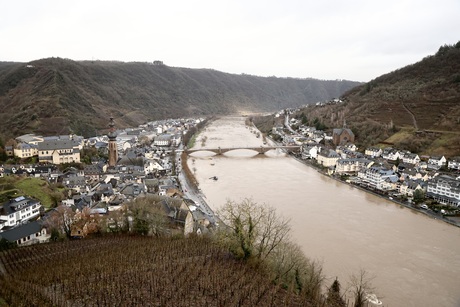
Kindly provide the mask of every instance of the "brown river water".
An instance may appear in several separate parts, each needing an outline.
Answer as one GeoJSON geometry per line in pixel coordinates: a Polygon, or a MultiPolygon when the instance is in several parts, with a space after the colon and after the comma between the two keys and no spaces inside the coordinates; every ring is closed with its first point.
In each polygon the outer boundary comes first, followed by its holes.
{"type": "MultiPolygon", "coordinates": [[[[190,168],[195,170],[195,175],[210,207],[215,211],[228,200],[236,201],[246,198],[275,207],[278,213],[291,219],[293,241],[300,245],[307,257],[322,261],[328,287],[337,275],[344,289],[351,274],[357,274],[362,268],[373,278],[372,283],[385,306],[460,306],[460,228],[445,223],[332,179],[301,163],[277,150],[273,150],[262,156],[248,150],[235,150],[216,157],[209,152],[196,152],[188,160],[190,168]],[[217,175],[218,181],[209,178],[217,175]]],[[[262,145],[262,140],[244,124],[244,117],[226,117],[214,121],[198,136],[195,148],[218,148],[262,145]],[[205,136],[205,142],[200,141],[205,136]]]]}

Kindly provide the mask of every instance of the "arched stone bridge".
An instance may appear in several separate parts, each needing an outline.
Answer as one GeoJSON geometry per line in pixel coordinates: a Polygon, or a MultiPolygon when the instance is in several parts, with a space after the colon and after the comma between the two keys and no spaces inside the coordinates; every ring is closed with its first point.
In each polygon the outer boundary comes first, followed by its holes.
{"type": "Polygon", "coordinates": [[[188,149],[184,151],[188,154],[191,154],[195,152],[204,151],[208,151],[213,152],[217,155],[220,155],[230,151],[243,149],[256,151],[260,154],[265,154],[267,151],[275,149],[282,149],[290,151],[300,151],[301,146],[290,145],[288,146],[270,146],[248,147],[238,147],[220,148],[222,147],[214,148],[210,148],[188,149]]]}

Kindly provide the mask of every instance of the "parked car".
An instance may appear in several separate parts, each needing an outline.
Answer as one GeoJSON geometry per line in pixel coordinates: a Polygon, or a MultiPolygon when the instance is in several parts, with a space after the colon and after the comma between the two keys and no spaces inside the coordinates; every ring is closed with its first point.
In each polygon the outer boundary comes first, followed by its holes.
{"type": "Polygon", "coordinates": [[[425,210],[429,209],[427,205],[426,204],[422,204],[420,207],[421,209],[425,209],[425,210]]]}

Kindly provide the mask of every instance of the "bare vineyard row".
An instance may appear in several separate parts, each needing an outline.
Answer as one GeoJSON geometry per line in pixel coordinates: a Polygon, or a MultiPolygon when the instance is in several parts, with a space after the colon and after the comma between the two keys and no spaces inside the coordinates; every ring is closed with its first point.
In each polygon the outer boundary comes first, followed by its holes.
{"type": "Polygon", "coordinates": [[[5,268],[6,274],[0,278],[0,296],[12,306],[180,306],[308,306],[308,302],[286,290],[273,284],[270,280],[260,269],[235,259],[226,251],[204,238],[174,239],[159,239],[137,236],[110,236],[80,241],[71,241],[12,249],[1,253],[0,258],[5,268]]]}

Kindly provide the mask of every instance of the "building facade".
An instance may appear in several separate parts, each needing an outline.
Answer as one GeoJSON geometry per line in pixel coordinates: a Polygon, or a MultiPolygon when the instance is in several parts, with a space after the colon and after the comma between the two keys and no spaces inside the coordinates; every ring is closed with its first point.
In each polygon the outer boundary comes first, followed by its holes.
{"type": "Polygon", "coordinates": [[[340,159],[340,156],[334,150],[326,149],[318,153],[317,158],[317,163],[324,166],[325,167],[334,167],[339,159],[340,159]]]}
{"type": "Polygon", "coordinates": [[[332,136],[334,145],[338,146],[339,145],[349,143],[354,143],[355,139],[354,133],[348,128],[340,128],[336,129],[333,129],[333,134],[332,136]]]}
{"type": "Polygon", "coordinates": [[[427,196],[432,198],[441,203],[455,206],[460,207],[460,180],[450,176],[446,175],[440,175],[428,181],[427,192],[427,196]]]}
{"type": "Polygon", "coordinates": [[[14,149],[14,156],[19,158],[21,159],[30,158],[34,156],[38,156],[38,146],[36,145],[24,143],[19,143],[14,149]]]}
{"type": "Polygon", "coordinates": [[[11,200],[3,204],[1,208],[0,219],[0,229],[7,227],[11,227],[20,224],[33,218],[38,217],[40,213],[40,209],[42,206],[40,202],[26,197],[22,196],[11,200]]]}
{"type": "Polygon", "coordinates": [[[364,183],[368,186],[378,190],[385,191],[393,189],[395,186],[395,184],[398,180],[397,176],[394,171],[380,166],[373,166],[369,168],[361,170],[358,174],[358,177],[361,178],[364,183]]]}
{"type": "Polygon", "coordinates": [[[69,163],[80,163],[80,151],[78,143],[70,139],[54,139],[50,140],[46,140],[42,142],[38,143],[38,152],[39,162],[58,164],[69,163]]]}

